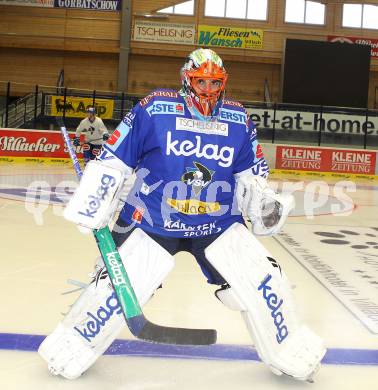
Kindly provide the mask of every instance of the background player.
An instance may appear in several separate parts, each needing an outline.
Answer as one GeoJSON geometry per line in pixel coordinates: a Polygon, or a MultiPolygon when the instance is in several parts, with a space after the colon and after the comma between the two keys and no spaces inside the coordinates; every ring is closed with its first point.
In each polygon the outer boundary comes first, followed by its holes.
{"type": "Polygon", "coordinates": [[[84,160],[85,163],[95,158],[99,155],[103,142],[109,138],[109,134],[107,129],[101,118],[96,116],[96,109],[92,106],[88,106],[86,111],[88,116],[82,120],[78,126],[76,130],[75,137],[73,143],[76,147],[80,145],[80,135],[83,133],[85,137],[85,144],[83,148],[84,160]]]}

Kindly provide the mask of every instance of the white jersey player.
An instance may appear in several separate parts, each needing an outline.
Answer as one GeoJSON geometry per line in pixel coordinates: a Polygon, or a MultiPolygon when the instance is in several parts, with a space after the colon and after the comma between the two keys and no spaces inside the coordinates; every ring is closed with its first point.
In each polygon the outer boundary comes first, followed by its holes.
{"type": "Polygon", "coordinates": [[[109,134],[107,129],[101,118],[97,117],[95,107],[89,106],[86,111],[88,116],[82,120],[78,126],[75,133],[74,145],[79,147],[80,143],[80,135],[83,134],[84,136],[84,158],[85,162],[92,160],[98,156],[104,141],[108,140],[109,134]]]}
{"type": "MultiPolygon", "coordinates": [[[[66,218],[93,229],[107,225],[115,209],[113,202],[99,200],[91,207],[89,200],[95,194],[107,192],[110,182],[113,187],[122,186],[122,180],[116,183],[113,178],[121,173],[125,179],[134,172],[137,178],[113,231],[113,236],[140,304],[145,304],[173,267],[173,254],[183,250],[192,252],[209,283],[220,286],[214,294],[228,307],[241,312],[261,360],[277,375],[285,374],[299,380],[310,380],[325,353],[322,340],[297,318],[289,282],[279,264],[254,235],[271,235],[278,232],[293,206],[292,197],[274,193],[267,184],[268,168],[256,136],[256,129],[240,103],[224,98],[228,75],[219,56],[210,49],[199,49],[190,54],[181,70],[182,89],[178,91],[159,89],[142,99],[124,119],[109,139],[98,159],[88,164],[77,190],[65,211],[66,218]],[[243,216],[251,219],[253,235],[246,227],[243,216]]],[[[80,297],[66,317],[40,347],[40,351],[53,373],[69,378],[77,378],[102,354],[115,338],[125,323],[101,261],[98,260],[96,278],[80,297]]]]}

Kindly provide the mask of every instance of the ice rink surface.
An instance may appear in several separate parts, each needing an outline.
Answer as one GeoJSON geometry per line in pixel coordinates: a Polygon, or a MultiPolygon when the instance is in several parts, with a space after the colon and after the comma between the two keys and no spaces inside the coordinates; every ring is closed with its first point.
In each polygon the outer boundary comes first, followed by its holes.
{"type": "Polygon", "coordinates": [[[373,181],[358,181],[354,192],[345,192],[340,198],[334,179],[322,184],[300,177],[271,176],[278,188],[289,182],[298,185],[295,194],[297,207],[280,236],[260,239],[287,273],[293,287],[299,314],[325,341],[328,352],[313,385],[273,375],[257,358],[250,339],[239,314],[224,307],[213,295],[215,287],[207,284],[192,256],[186,253],[176,255],[176,266],[164,285],[145,307],[144,312],[151,321],[162,324],[198,328],[213,328],[218,330],[218,344],[210,347],[176,348],[134,341],[126,328],[118,337],[119,342],[82,377],[74,381],[51,376],[36,350],[43,336],[50,333],[79,294],[61,294],[76,288],[66,282],[71,279],[87,282],[98,251],[92,236],[83,234],[73,225],[62,218],[62,206],[72,192],[75,180],[71,166],[1,164],[0,168],[1,262],[0,285],[0,389],[92,389],[165,389],[247,389],[376,390],[378,386],[378,219],[378,183],[373,181]],[[305,206],[311,198],[315,208],[309,211],[305,206]]]}

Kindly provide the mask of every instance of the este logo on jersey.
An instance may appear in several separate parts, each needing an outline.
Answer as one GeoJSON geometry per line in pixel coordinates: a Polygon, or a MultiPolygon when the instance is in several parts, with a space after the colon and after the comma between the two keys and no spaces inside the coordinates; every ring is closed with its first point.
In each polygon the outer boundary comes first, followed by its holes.
{"type": "Polygon", "coordinates": [[[178,103],[165,101],[155,101],[151,106],[146,109],[147,112],[150,116],[155,115],[161,114],[170,115],[184,115],[184,106],[182,103],[178,103]]]}
{"type": "Polygon", "coordinates": [[[220,119],[224,121],[236,123],[241,124],[246,124],[247,120],[247,115],[243,112],[232,110],[222,108],[221,110],[220,108],[220,119]]]}

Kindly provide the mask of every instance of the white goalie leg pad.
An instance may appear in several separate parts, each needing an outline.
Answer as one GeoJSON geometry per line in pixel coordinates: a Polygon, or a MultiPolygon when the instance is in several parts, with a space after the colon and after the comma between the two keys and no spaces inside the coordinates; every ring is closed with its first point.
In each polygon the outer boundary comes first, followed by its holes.
{"type": "Polygon", "coordinates": [[[242,224],[236,223],[228,229],[205,250],[206,257],[231,286],[231,291],[223,294],[234,294],[233,302],[238,302],[260,358],[278,375],[284,373],[300,380],[308,380],[317,369],[326,351],[322,339],[299,321],[296,314],[290,286],[286,277],[278,264],[272,256],[254,236],[242,224]]]}
{"type": "MultiPolygon", "coordinates": [[[[42,343],[39,348],[40,355],[47,361],[50,370],[55,376],[59,374],[68,379],[75,379],[85,372],[110,345],[125,325],[121,307],[114,292],[105,268],[101,268],[93,281],[80,296],[74,304],[69,312],[52,333],[42,343]]],[[[140,305],[143,306],[150,298],[154,292],[162,283],[174,266],[174,258],[156,242],[140,229],[135,229],[123,245],[119,248],[119,252],[140,305]]]]}

